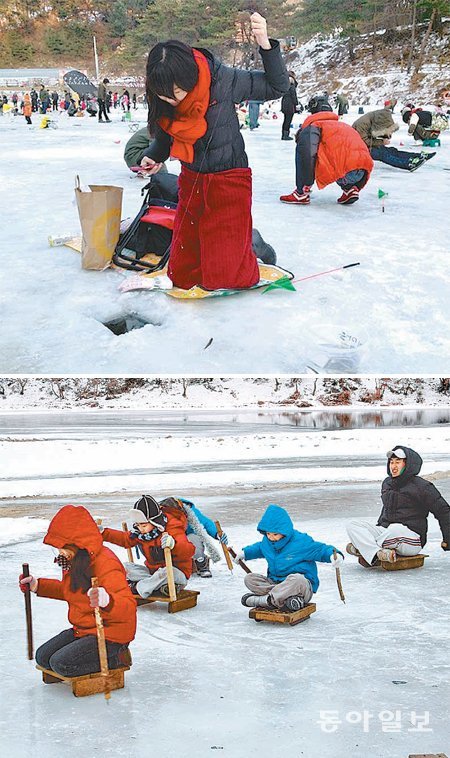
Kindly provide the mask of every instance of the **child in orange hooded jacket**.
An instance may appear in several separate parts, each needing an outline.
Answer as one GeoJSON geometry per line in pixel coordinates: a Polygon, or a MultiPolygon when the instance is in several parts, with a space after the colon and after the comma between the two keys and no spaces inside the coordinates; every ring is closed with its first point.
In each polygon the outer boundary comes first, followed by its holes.
{"type": "Polygon", "coordinates": [[[100,607],[103,621],[108,658],[108,668],[113,669],[130,662],[127,645],[134,639],[136,628],[136,604],[126,580],[125,570],[117,556],[108,548],[104,546],[96,524],[87,510],[81,506],[65,505],[53,518],[43,542],[56,548],[58,552],[55,562],[62,567],[62,580],[20,576],[19,581],[21,590],[26,592],[26,585],[39,596],[67,601],[69,608],[68,618],[72,626],[46,642],[36,652],[36,664],[61,675],[71,677],[80,676],[100,671],[94,607],[100,607]],[[99,588],[91,588],[92,576],[97,576],[99,588]]]}

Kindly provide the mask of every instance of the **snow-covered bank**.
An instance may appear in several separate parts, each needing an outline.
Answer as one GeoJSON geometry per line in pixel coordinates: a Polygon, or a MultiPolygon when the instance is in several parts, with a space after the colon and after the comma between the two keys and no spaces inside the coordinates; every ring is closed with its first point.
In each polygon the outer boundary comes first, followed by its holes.
{"type": "MultiPolygon", "coordinates": [[[[439,91],[447,89],[450,78],[450,65],[448,61],[448,38],[450,27],[448,17],[440,34],[433,32],[429,38],[425,60],[419,76],[413,76],[414,67],[408,73],[403,50],[410,44],[411,28],[381,29],[374,33],[358,35],[354,41],[355,60],[349,61],[348,39],[337,30],[329,35],[318,33],[291,53],[289,65],[296,73],[299,81],[299,92],[306,95],[325,89],[329,92],[343,91],[348,94],[354,103],[371,104],[371,106],[383,105],[385,100],[393,96],[405,102],[416,102],[422,106],[436,103],[439,91]],[[384,44],[383,37],[387,33],[390,38],[389,49],[379,46],[384,44]],[[372,45],[379,49],[374,57],[372,45]]],[[[420,24],[417,30],[420,36],[425,33],[426,24],[420,24]]]]}
{"type": "MultiPolygon", "coordinates": [[[[19,373],[78,374],[145,374],[304,373],[308,365],[324,365],[331,356],[346,372],[391,374],[446,373],[450,344],[448,329],[448,249],[447,198],[450,174],[450,133],[444,133],[436,157],[412,175],[377,162],[369,184],[354,207],[338,207],[336,185],[314,193],[310,207],[290,207],[279,202],[279,196],[294,189],[294,142],[281,142],[281,120],[263,120],[259,129],[244,135],[254,176],[253,223],[277,250],[280,264],[300,277],[359,261],[361,266],[298,284],[297,291],[254,292],[202,302],[175,302],[161,293],[119,293],[118,286],[127,272],[81,272],[79,255],[65,248],[48,248],[47,235],[78,231],[77,211],[72,203],[74,174],[79,173],[84,183],[124,185],[123,216],[135,216],[140,206],[140,181],[131,176],[122,159],[123,146],[130,135],[127,124],[115,120],[111,125],[98,125],[94,119],[70,119],[61,115],[58,129],[26,128],[22,118],[0,121],[1,140],[5,148],[0,170],[0,200],[4,248],[8,253],[8,264],[1,271],[3,321],[0,336],[1,371],[5,374],[19,373]],[[104,322],[133,312],[149,323],[143,328],[117,337],[104,326],[104,322]],[[343,331],[361,343],[348,364],[349,351],[342,351],[338,336],[343,331]],[[377,189],[387,192],[386,212],[382,214],[377,189]],[[26,165],[26,178],[16,169],[26,165]]],[[[392,141],[396,147],[403,141],[406,149],[418,152],[403,123],[392,141]]],[[[350,124],[358,115],[355,107],[346,119],[350,124]]]]}
{"type": "Polygon", "coordinates": [[[9,412],[23,411],[50,412],[54,410],[80,410],[93,408],[131,409],[151,411],[235,409],[239,414],[250,408],[270,409],[291,412],[298,408],[311,412],[332,406],[334,410],[369,412],[389,408],[394,415],[402,409],[425,410],[429,408],[450,407],[450,379],[435,377],[378,378],[374,377],[275,377],[236,376],[215,378],[205,377],[105,378],[0,378],[0,417],[9,412]]]}
{"type": "Polygon", "coordinates": [[[44,519],[26,517],[17,518],[0,518],[0,547],[12,544],[32,541],[45,534],[49,522],[44,519]]]}
{"type": "Polygon", "coordinates": [[[208,438],[207,445],[204,436],[187,435],[179,437],[140,439],[64,440],[4,441],[0,442],[0,497],[77,494],[144,489],[188,488],[198,484],[224,486],[237,485],[252,487],[263,483],[286,482],[296,483],[318,481],[372,481],[382,479],[386,473],[385,452],[400,443],[418,450],[426,458],[422,474],[450,470],[449,448],[450,430],[447,425],[428,428],[412,427],[401,429],[357,429],[332,432],[279,431],[272,434],[248,434],[208,438]],[[353,465],[339,468],[326,462],[327,458],[340,459],[344,465],[348,457],[352,457],[353,465]],[[317,459],[317,466],[303,464],[302,459],[317,459]],[[360,460],[372,456],[370,463],[360,460]],[[282,464],[278,468],[273,465],[277,460],[282,464]]]}

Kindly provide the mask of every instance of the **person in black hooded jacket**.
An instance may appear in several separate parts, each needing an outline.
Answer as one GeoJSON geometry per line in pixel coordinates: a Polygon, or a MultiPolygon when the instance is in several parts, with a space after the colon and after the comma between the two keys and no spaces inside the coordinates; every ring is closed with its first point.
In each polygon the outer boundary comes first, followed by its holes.
{"type": "Polygon", "coordinates": [[[397,446],[387,453],[388,460],[387,467],[388,477],[382,482],[381,495],[383,507],[376,525],[366,521],[352,520],[346,528],[351,541],[347,547],[347,552],[353,555],[360,556],[370,565],[375,565],[379,559],[394,562],[398,556],[412,556],[418,554],[427,541],[428,516],[431,512],[438,521],[442,535],[441,548],[447,552],[450,548],[450,507],[434,485],[418,476],[422,465],[422,459],[418,453],[409,447],[397,446]]]}

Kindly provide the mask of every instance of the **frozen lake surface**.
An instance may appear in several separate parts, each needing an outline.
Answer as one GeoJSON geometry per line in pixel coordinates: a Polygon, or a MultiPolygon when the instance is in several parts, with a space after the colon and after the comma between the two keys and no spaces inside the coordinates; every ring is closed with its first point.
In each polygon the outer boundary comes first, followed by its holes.
{"type": "MultiPolygon", "coordinates": [[[[262,295],[260,291],[201,302],[176,302],[161,293],[118,293],[126,271],[81,271],[79,254],[65,248],[49,248],[47,236],[79,232],[77,212],[73,203],[75,174],[79,174],[83,184],[108,184],[124,186],[123,217],[134,217],[140,208],[142,181],[131,175],[122,159],[124,146],[131,135],[127,124],[115,119],[111,125],[99,125],[94,118],[70,119],[65,114],[58,117],[58,129],[39,129],[39,115],[28,128],[21,117],[0,119],[0,138],[4,147],[0,172],[0,202],[3,246],[9,263],[1,271],[3,317],[0,338],[1,372],[8,373],[88,374],[157,374],[304,373],[309,365],[321,372],[400,374],[434,373],[445,376],[450,345],[448,330],[448,200],[450,173],[450,132],[444,132],[437,156],[413,174],[378,163],[357,204],[343,208],[335,202],[340,193],[336,185],[314,192],[310,207],[289,207],[278,200],[294,188],[294,142],[281,142],[281,120],[262,120],[259,130],[243,132],[254,181],[253,224],[277,251],[279,264],[300,278],[359,261],[361,266],[297,284],[297,292],[277,291],[262,295]],[[145,327],[117,337],[103,325],[108,321],[131,314],[147,322],[145,327]],[[359,346],[356,351],[340,350],[339,333],[344,332],[359,346]],[[379,188],[387,193],[385,214],[378,199],[379,188]],[[331,358],[335,370],[324,369],[331,358]]],[[[407,134],[403,122],[391,144],[418,153],[421,149],[407,134]]],[[[345,120],[351,124],[358,116],[354,107],[345,120]]],[[[147,113],[141,109],[136,113],[143,126],[147,113]]],[[[179,162],[171,162],[169,169],[178,174],[179,162]]]]}

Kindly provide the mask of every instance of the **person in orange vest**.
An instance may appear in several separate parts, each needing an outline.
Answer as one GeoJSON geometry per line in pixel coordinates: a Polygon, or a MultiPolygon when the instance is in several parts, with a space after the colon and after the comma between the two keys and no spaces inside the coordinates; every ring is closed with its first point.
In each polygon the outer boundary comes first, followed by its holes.
{"type": "Polygon", "coordinates": [[[43,541],[57,550],[55,561],[62,569],[62,580],[19,575],[19,587],[24,593],[28,584],[31,592],[43,597],[66,601],[69,607],[68,616],[71,627],[52,638],[38,648],[35,657],[37,665],[60,675],[70,677],[82,676],[100,671],[100,666],[94,609],[100,607],[104,627],[109,669],[131,664],[128,646],[135,636],[136,628],[136,602],[127,583],[125,570],[118,557],[108,548],[104,547],[102,537],[93,518],[83,506],[65,505],[52,519],[43,541]],[[93,576],[97,577],[99,586],[93,589],[90,582],[93,576]]]}
{"type": "Polygon", "coordinates": [[[336,201],[343,206],[355,203],[359,198],[359,192],[366,184],[373,168],[374,162],[366,145],[358,133],[349,125],[339,120],[338,115],[334,113],[327,97],[321,95],[311,98],[307,107],[311,114],[304,121],[296,136],[296,188],[288,195],[283,195],[279,198],[282,202],[297,205],[306,205],[310,203],[311,186],[315,182],[320,190],[335,181],[341,188],[343,193],[336,201]]]}

